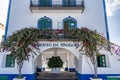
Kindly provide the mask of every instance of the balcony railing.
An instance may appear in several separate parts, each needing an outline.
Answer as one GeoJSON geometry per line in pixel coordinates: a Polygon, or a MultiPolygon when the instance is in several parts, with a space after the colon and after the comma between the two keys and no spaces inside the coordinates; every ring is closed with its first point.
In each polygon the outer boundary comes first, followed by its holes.
{"type": "Polygon", "coordinates": [[[72,32],[71,34],[71,30],[55,29],[48,29],[44,30],[41,30],[41,32],[40,36],[41,34],[40,39],[43,40],[48,40],[61,41],[72,41],[76,39],[76,37],[75,36],[71,36],[72,32]]]}
{"type": "Polygon", "coordinates": [[[83,12],[85,7],[84,4],[84,0],[77,0],[76,3],[72,2],[71,2],[67,3],[69,2],[64,2],[64,5],[62,1],[63,0],[60,0],[52,1],[51,5],[49,2],[43,3],[38,3],[38,0],[37,1],[35,0],[31,0],[30,4],[30,8],[32,12],[35,10],[81,10],[81,12],[83,12]]]}

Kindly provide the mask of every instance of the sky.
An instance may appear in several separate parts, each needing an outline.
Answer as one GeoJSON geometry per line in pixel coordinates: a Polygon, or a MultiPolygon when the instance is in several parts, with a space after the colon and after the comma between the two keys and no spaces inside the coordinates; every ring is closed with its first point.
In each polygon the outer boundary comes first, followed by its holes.
{"type": "Polygon", "coordinates": [[[120,0],[106,0],[106,8],[107,12],[108,26],[110,38],[110,41],[115,43],[119,45],[120,45],[120,0]]]}
{"type": "MultiPolygon", "coordinates": [[[[110,38],[110,41],[116,44],[120,45],[120,0],[105,0],[106,2],[106,10],[107,12],[108,26],[110,38]]],[[[0,0],[0,22],[5,25],[6,21],[7,14],[8,2],[10,0],[0,0]]]]}

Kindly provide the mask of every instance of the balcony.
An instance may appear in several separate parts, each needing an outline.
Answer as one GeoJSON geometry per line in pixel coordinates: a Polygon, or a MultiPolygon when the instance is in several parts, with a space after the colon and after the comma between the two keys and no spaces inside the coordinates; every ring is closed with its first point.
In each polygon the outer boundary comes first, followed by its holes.
{"type": "Polygon", "coordinates": [[[72,41],[76,39],[76,37],[74,36],[72,36],[71,30],[73,29],[69,30],[57,29],[47,29],[45,30],[41,30],[40,39],[40,40],[45,41],[72,41]]]}
{"type": "Polygon", "coordinates": [[[84,0],[77,0],[76,3],[72,2],[67,3],[69,2],[64,2],[64,5],[62,1],[63,0],[58,0],[52,1],[51,5],[49,2],[43,3],[39,3],[38,0],[31,0],[30,5],[30,9],[32,13],[39,13],[43,12],[43,13],[47,12],[52,13],[77,13],[75,12],[80,13],[82,13],[83,12],[85,8],[84,4],[84,0]]]}

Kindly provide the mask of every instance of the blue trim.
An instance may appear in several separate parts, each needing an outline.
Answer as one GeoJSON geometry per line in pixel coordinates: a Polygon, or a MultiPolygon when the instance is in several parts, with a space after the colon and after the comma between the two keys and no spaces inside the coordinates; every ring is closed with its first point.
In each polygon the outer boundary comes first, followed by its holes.
{"type": "Polygon", "coordinates": [[[68,69],[69,68],[65,67],[64,71],[68,71],[68,69]]]}
{"type": "Polygon", "coordinates": [[[45,71],[45,68],[42,68],[42,71],[45,71]]]}
{"type": "MultiPolygon", "coordinates": [[[[36,80],[36,74],[25,74],[21,75],[26,77],[26,80],[36,80]]],[[[17,74],[0,74],[0,76],[8,76],[8,80],[14,80],[12,79],[16,77],[17,76],[19,75],[17,74]]]]}
{"type": "Polygon", "coordinates": [[[12,0],[9,0],[8,12],[7,15],[6,26],[5,30],[4,41],[6,40],[7,36],[9,23],[10,13],[12,0]]]}
{"type": "Polygon", "coordinates": [[[37,72],[41,72],[43,70],[41,68],[37,68],[37,72]]]}
{"type": "Polygon", "coordinates": [[[72,72],[76,72],[76,69],[74,68],[69,68],[69,71],[72,72]]]}
{"type": "Polygon", "coordinates": [[[81,78],[81,74],[77,72],[76,72],[78,80],[83,80],[81,78]]]}
{"type": "Polygon", "coordinates": [[[43,29],[38,26],[40,26],[39,23],[41,20],[46,19],[50,20],[51,24],[50,25],[50,29],[52,29],[52,24],[53,22],[51,21],[53,20],[48,17],[44,16],[45,17],[40,18],[37,23],[37,28],[41,29],[43,29]]]}
{"type": "Polygon", "coordinates": [[[45,71],[45,68],[37,68],[37,72],[40,72],[45,71]]]}
{"type": "MultiPolygon", "coordinates": [[[[78,80],[89,80],[90,77],[94,77],[94,74],[81,74],[76,72],[78,77],[78,80]]],[[[104,79],[102,80],[107,80],[107,77],[110,76],[120,76],[120,74],[98,74],[98,77],[104,79]]],[[[26,77],[26,80],[36,80],[36,74],[24,74],[22,75],[26,77]]],[[[12,79],[16,77],[17,76],[19,75],[17,74],[0,74],[0,76],[8,76],[8,80],[14,80],[12,79]]]]}
{"type": "MultiPolygon", "coordinates": [[[[94,77],[94,74],[83,74],[77,73],[78,79],[79,80],[89,80],[90,76],[91,78],[94,77]]],[[[120,76],[120,74],[98,74],[98,77],[104,79],[102,80],[107,80],[107,76],[120,76]]]]}
{"type": "Polygon", "coordinates": [[[108,25],[107,18],[106,9],[105,0],[103,0],[104,13],[104,17],[105,21],[106,31],[107,39],[110,40],[109,35],[108,25]]]}

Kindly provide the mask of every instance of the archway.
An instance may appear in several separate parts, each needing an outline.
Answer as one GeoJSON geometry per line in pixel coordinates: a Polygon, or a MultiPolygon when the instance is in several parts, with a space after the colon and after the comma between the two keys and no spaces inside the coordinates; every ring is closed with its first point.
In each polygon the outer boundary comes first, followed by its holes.
{"type": "Polygon", "coordinates": [[[78,61],[75,55],[70,51],[66,49],[62,48],[50,48],[44,51],[36,58],[38,71],[50,71],[50,67],[49,69],[47,65],[48,59],[52,56],[60,56],[64,63],[62,69],[61,67],[61,71],[66,71],[75,72],[77,67],[78,61]]]}

